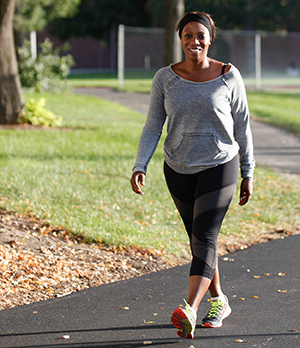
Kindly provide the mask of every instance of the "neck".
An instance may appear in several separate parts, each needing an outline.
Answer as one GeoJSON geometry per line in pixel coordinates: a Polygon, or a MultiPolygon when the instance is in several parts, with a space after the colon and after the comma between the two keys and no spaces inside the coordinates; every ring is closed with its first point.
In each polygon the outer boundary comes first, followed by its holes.
{"type": "Polygon", "coordinates": [[[195,72],[198,71],[208,69],[210,65],[210,61],[208,57],[205,57],[205,59],[200,61],[187,60],[187,59],[183,61],[185,67],[187,71],[195,72]]]}

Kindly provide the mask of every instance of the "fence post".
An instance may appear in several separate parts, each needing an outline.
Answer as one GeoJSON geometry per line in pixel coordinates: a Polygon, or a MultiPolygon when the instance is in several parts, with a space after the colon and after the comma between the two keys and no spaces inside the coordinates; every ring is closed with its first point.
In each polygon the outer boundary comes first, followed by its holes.
{"type": "Polygon", "coordinates": [[[256,90],[261,90],[261,35],[260,33],[256,33],[255,38],[255,76],[256,86],[256,90]]]}
{"type": "Polygon", "coordinates": [[[121,24],[118,29],[118,81],[119,87],[123,87],[124,85],[124,67],[125,53],[124,49],[125,45],[124,40],[125,42],[125,26],[121,24]]]}
{"type": "Polygon", "coordinates": [[[30,42],[32,58],[35,60],[37,59],[37,35],[36,31],[31,31],[30,34],[30,42]]]}

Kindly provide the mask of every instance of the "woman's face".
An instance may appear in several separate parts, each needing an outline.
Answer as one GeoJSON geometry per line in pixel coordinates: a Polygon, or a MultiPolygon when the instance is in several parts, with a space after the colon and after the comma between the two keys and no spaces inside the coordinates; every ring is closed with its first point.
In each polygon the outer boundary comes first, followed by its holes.
{"type": "Polygon", "coordinates": [[[183,29],[181,39],[182,46],[185,53],[187,59],[200,60],[207,56],[208,49],[211,43],[209,31],[205,26],[200,23],[196,22],[189,22],[183,29]]]}

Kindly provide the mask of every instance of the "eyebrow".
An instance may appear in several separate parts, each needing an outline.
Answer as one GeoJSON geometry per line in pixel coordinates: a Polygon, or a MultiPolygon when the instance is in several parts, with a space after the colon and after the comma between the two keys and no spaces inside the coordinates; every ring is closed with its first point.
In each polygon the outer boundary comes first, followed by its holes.
{"type": "MultiPolygon", "coordinates": [[[[204,31],[200,31],[196,34],[206,34],[206,32],[204,31]]],[[[184,31],[182,32],[189,33],[195,33],[193,31],[189,30],[188,31],[184,31]]]]}

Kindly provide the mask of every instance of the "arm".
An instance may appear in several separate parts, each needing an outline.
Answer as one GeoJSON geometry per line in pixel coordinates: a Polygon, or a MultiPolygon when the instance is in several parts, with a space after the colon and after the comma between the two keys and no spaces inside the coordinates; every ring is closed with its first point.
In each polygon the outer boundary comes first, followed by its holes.
{"type": "Polygon", "coordinates": [[[232,91],[231,108],[232,116],[234,120],[234,134],[235,138],[238,143],[240,148],[239,152],[240,158],[240,162],[241,174],[242,178],[246,178],[253,179],[253,174],[255,166],[253,143],[252,134],[250,126],[250,114],[248,105],[246,92],[243,80],[238,70],[235,67],[234,77],[231,81],[232,85],[232,91]]]}
{"type": "Polygon", "coordinates": [[[156,149],[161,136],[162,130],[166,117],[166,113],[164,107],[164,95],[162,87],[158,78],[155,76],[152,84],[150,105],[148,115],[139,142],[137,156],[133,169],[133,173],[130,181],[132,188],[135,193],[143,195],[140,185],[144,187],[147,168],[149,163],[156,149]]]}

